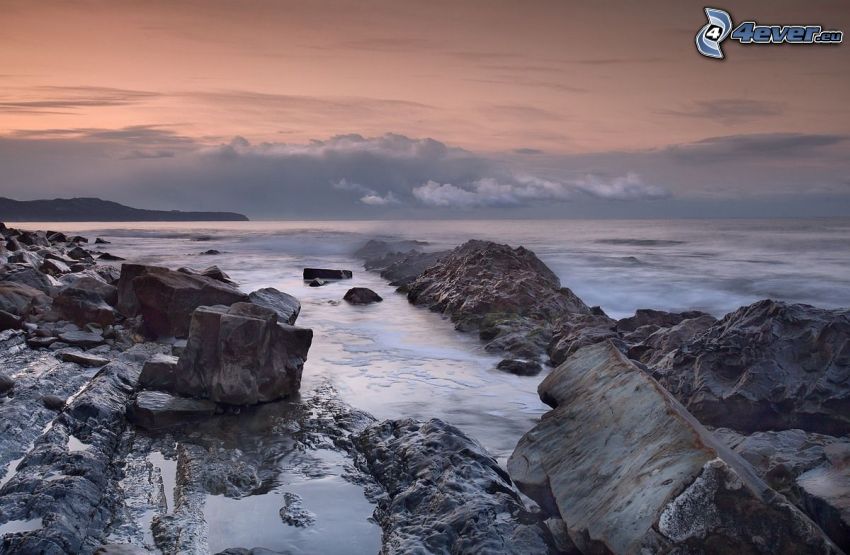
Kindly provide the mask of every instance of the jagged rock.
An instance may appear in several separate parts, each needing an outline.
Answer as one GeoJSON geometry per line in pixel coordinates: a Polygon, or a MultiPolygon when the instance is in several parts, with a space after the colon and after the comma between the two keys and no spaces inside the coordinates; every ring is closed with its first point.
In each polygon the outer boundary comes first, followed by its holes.
{"type": "Polygon", "coordinates": [[[316,519],[314,514],[303,507],[303,501],[299,495],[289,492],[285,492],[283,496],[284,506],[280,509],[279,513],[283,522],[288,525],[301,528],[308,527],[314,524],[316,519]]]}
{"type": "Polygon", "coordinates": [[[301,310],[301,305],[298,298],[270,287],[257,290],[249,294],[249,300],[253,303],[275,311],[278,316],[278,321],[294,325],[301,310]]]}
{"type": "Polygon", "coordinates": [[[543,354],[552,336],[552,323],[558,319],[572,315],[590,314],[590,308],[568,289],[562,288],[556,275],[530,251],[522,247],[516,248],[483,241],[470,241],[452,251],[423,273],[408,286],[408,300],[414,304],[427,306],[432,310],[448,315],[459,330],[478,331],[482,340],[490,341],[490,351],[508,351],[518,357],[527,358],[543,354]]]}
{"type": "Polygon", "coordinates": [[[730,428],[745,432],[795,428],[832,435],[850,434],[850,311],[821,309],[806,305],[764,300],[736,310],[653,366],[653,375],[705,424],[730,428]]]}
{"type": "Polygon", "coordinates": [[[37,308],[48,306],[51,302],[50,298],[41,291],[22,283],[12,282],[0,282],[0,309],[15,316],[26,316],[32,313],[37,308]]]}
{"type": "Polygon", "coordinates": [[[274,310],[250,303],[236,303],[229,307],[222,306],[200,307],[194,311],[186,348],[178,363],[174,392],[233,405],[249,405],[290,396],[299,390],[303,365],[312,341],[312,330],[280,323],[274,310]]]}
{"type": "Polygon", "coordinates": [[[346,301],[351,304],[360,305],[376,303],[383,301],[382,297],[370,289],[361,287],[356,287],[348,290],[343,298],[346,301]]]}
{"type": "Polygon", "coordinates": [[[215,414],[217,406],[213,401],[180,397],[159,391],[142,391],[138,393],[129,411],[129,417],[135,424],[149,430],[161,429],[209,417],[215,414]]]}
{"type": "Polygon", "coordinates": [[[0,285],[8,283],[17,283],[29,286],[46,294],[50,294],[59,283],[51,277],[37,270],[33,267],[12,265],[0,270],[0,285]]]}
{"type": "Polygon", "coordinates": [[[368,261],[382,258],[389,254],[400,254],[412,251],[416,252],[429,244],[423,241],[406,240],[386,241],[372,239],[353,253],[355,257],[368,261]]]}
{"type": "Polygon", "coordinates": [[[13,236],[6,236],[6,244],[5,246],[8,251],[13,252],[19,251],[23,248],[17,238],[13,236]]]}
{"type": "Polygon", "coordinates": [[[551,363],[556,366],[564,362],[569,356],[580,348],[610,339],[617,340],[620,336],[615,327],[615,322],[603,314],[568,315],[557,322],[552,338],[547,348],[551,363]]]}
{"type": "Polygon", "coordinates": [[[391,285],[404,288],[412,282],[427,269],[435,264],[449,253],[449,251],[429,252],[423,252],[419,249],[428,243],[413,241],[400,241],[390,242],[372,240],[356,251],[355,256],[364,259],[364,265],[367,270],[379,272],[381,276],[389,281],[391,285]]]}
{"type": "Polygon", "coordinates": [[[113,255],[107,252],[105,252],[100,254],[96,257],[100,260],[107,261],[122,261],[126,260],[126,259],[119,256],[113,255]]]}
{"type": "Polygon", "coordinates": [[[308,285],[310,287],[320,287],[325,285],[327,283],[323,280],[318,278],[314,278],[316,279],[311,280],[308,285]]]}
{"type": "Polygon", "coordinates": [[[97,346],[104,343],[104,339],[101,333],[82,331],[67,331],[59,334],[58,339],[66,344],[85,348],[97,346]]]}
{"type": "Polygon", "coordinates": [[[353,275],[351,271],[347,270],[309,268],[305,268],[303,271],[303,279],[307,281],[315,279],[329,280],[351,279],[353,275]]]}
{"type": "Polygon", "coordinates": [[[506,372],[522,376],[535,376],[541,372],[542,368],[539,362],[535,360],[506,359],[499,362],[497,366],[498,369],[506,372]]]}
{"type": "Polygon", "coordinates": [[[193,310],[200,306],[227,305],[248,300],[247,296],[236,288],[211,278],[203,276],[190,275],[158,267],[124,264],[118,290],[118,309],[126,316],[131,317],[141,313],[143,319],[144,329],[149,335],[163,337],[187,337],[193,310]]]}
{"type": "Polygon", "coordinates": [[[60,260],[47,258],[42,262],[40,270],[45,273],[57,277],[71,272],[69,266],[60,260]]]}
{"type": "Polygon", "coordinates": [[[539,516],[527,512],[518,493],[505,473],[485,450],[456,428],[436,419],[426,422],[404,419],[374,424],[355,437],[355,445],[363,455],[362,465],[386,490],[387,496],[380,501],[374,515],[384,531],[383,554],[408,553],[498,553],[510,554],[554,553],[550,537],[539,516]]]}
{"type": "Polygon", "coordinates": [[[77,235],[75,235],[67,238],[67,242],[70,243],[88,243],[88,239],[85,237],[77,235]]]}
{"type": "Polygon", "coordinates": [[[102,326],[113,324],[117,316],[112,306],[117,300],[117,288],[90,277],[83,277],[60,290],[53,303],[66,318],[81,326],[91,322],[102,326]]]}
{"type": "Polygon", "coordinates": [[[706,316],[708,314],[698,311],[691,311],[679,313],[674,313],[649,309],[637,309],[634,316],[621,319],[616,322],[616,329],[621,332],[632,332],[643,326],[650,325],[657,328],[670,327],[680,323],[684,320],[706,316]]]}
{"type": "Polygon", "coordinates": [[[110,360],[105,358],[90,354],[72,351],[67,351],[59,354],[59,358],[64,361],[74,363],[86,367],[95,368],[104,366],[110,362],[110,360]]]}
{"type": "Polygon", "coordinates": [[[656,382],[624,356],[611,340],[581,349],[545,378],[538,389],[541,399],[554,409],[523,437],[508,462],[508,470],[515,483],[553,517],[562,519],[570,537],[584,553],[686,553],[709,552],[748,553],[839,553],[838,549],[811,520],[757,477],[751,466],[724,446],[656,382]]]}
{"type": "Polygon", "coordinates": [[[177,270],[179,272],[191,275],[196,275],[205,276],[228,284],[235,285],[231,278],[217,266],[213,265],[208,267],[202,271],[198,271],[188,267],[182,267],[177,270]]]}
{"type": "Polygon", "coordinates": [[[111,242],[100,237],[97,237],[94,243],[97,244],[110,244],[111,242]]]}
{"type": "Polygon", "coordinates": [[[80,261],[87,261],[85,262],[94,261],[90,253],[81,247],[77,246],[67,251],[67,256],[75,260],[80,261]]]}
{"type": "Polygon", "coordinates": [[[219,255],[222,253],[221,252],[215,249],[210,249],[199,253],[202,255],[206,255],[210,256],[215,255],[219,255]]]}
{"type": "Polygon", "coordinates": [[[31,337],[26,340],[27,345],[31,348],[34,349],[48,348],[59,339],[53,336],[49,336],[41,337],[37,336],[35,337],[31,337]]]}
{"type": "Polygon", "coordinates": [[[139,387],[146,389],[163,390],[167,391],[175,388],[178,357],[160,353],[156,353],[144,365],[139,380],[139,387]]]}
{"type": "Polygon", "coordinates": [[[628,353],[630,357],[643,363],[652,366],[661,363],[662,359],[703,333],[717,322],[716,318],[709,315],[704,315],[694,318],[685,320],[671,327],[658,329],[629,349],[628,353]]]}
{"type": "Polygon", "coordinates": [[[761,478],[807,513],[845,553],[850,551],[850,438],[845,437],[839,438],[796,429],[780,431],[760,432],[745,436],[728,429],[719,429],[714,433],[753,466],[761,478]]]}

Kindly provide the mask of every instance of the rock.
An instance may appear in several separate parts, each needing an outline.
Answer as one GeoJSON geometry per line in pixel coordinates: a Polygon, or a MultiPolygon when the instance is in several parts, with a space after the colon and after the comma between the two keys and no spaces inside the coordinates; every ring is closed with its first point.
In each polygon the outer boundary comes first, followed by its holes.
{"type": "Polygon", "coordinates": [[[392,243],[372,240],[354,254],[365,260],[364,265],[367,270],[379,272],[381,276],[389,281],[391,285],[404,288],[411,283],[425,271],[447,255],[450,251],[428,252],[422,252],[418,249],[427,243],[412,241],[400,241],[392,243]]]}
{"type": "Polygon", "coordinates": [[[403,254],[411,251],[418,252],[423,248],[428,246],[428,242],[408,240],[386,241],[372,239],[353,253],[355,257],[368,261],[379,259],[391,254],[403,254]]]}
{"type": "Polygon", "coordinates": [[[520,497],[508,477],[492,457],[455,427],[436,419],[425,422],[404,419],[373,424],[354,439],[356,447],[363,455],[362,465],[386,491],[374,515],[384,531],[383,553],[501,553],[508,554],[555,553],[549,535],[540,518],[527,512],[520,497]]]}
{"type": "Polygon", "coordinates": [[[47,409],[58,412],[63,410],[66,404],[66,400],[62,398],[55,395],[44,395],[41,399],[42,403],[47,409]]]}
{"type": "Polygon", "coordinates": [[[88,243],[88,239],[85,237],[77,235],[75,235],[67,238],[67,242],[70,243],[88,243]]]}
{"type": "Polygon", "coordinates": [[[107,261],[122,261],[126,260],[126,259],[119,256],[113,255],[107,252],[105,252],[100,254],[96,257],[100,260],[107,261]]]}
{"type": "Polygon", "coordinates": [[[662,359],[702,334],[717,322],[716,318],[709,315],[704,315],[694,318],[685,320],[671,327],[658,329],[629,349],[628,353],[630,357],[647,365],[653,366],[661,363],[662,359]]]}
{"type": "Polygon", "coordinates": [[[108,359],[85,353],[70,351],[59,353],[59,358],[63,361],[77,364],[81,366],[92,368],[100,367],[104,366],[111,361],[108,359]]]}
{"type": "Polygon", "coordinates": [[[318,278],[314,278],[316,279],[311,280],[308,285],[310,287],[320,287],[325,285],[327,283],[323,280],[318,278]]]}
{"type": "Polygon", "coordinates": [[[162,390],[166,391],[173,390],[175,386],[178,357],[159,353],[152,356],[144,365],[139,380],[139,387],[146,389],[162,390]]]}
{"type": "Polygon", "coordinates": [[[210,249],[199,253],[202,255],[219,255],[222,253],[221,252],[215,249],[210,249]]]}
{"type": "Polygon", "coordinates": [[[278,322],[277,312],[251,303],[236,303],[228,308],[224,306],[200,307],[194,311],[186,348],[179,360],[173,392],[232,405],[247,405],[279,399],[293,395],[299,390],[303,365],[312,341],[312,330],[278,322]]]}
{"type": "Polygon", "coordinates": [[[178,357],[182,355],[185,350],[187,343],[187,339],[183,339],[179,340],[175,340],[172,346],[171,352],[173,356],[178,357]]]}
{"type": "Polygon", "coordinates": [[[426,306],[450,317],[458,329],[465,331],[478,331],[482,340],[489,341],[488,351],[510,351],[515,357],[528,358],[543,354],[552,337],[552,323],[569,315],[590,314],[590,308],[568,289],[562,288],[556,275],[530,251],[522,247],[516,248],[483,241],[469,241],[442,258],[408,286],[408,300],[413,304],[426,306]]]}
{"type": "Polygon", "coordinates": [[[177,270],[179,272],[191,275],[196,275],[205,276],[228,284],[235,285],[235,284],[226,273],[221,270],[218,266],[214,265],[200,271],[198,271],[188,267],[182,267],[177,270]]]}
{"type": "Polygon", "coordinates": [[[303,279],[307,281],[315,279],[328,280],[333,280],[350,279],[354,276],[350,270],[327,269],[311,268],[305,268],[303,271],[303,279]]]}
{"type": "Polygon", "coordinates": [[[8,283],[17,283],[25,285],[38,290],[46,294],[50,294],[59,282],[32,267],[18,266],[13,265],[0,269],[0,285],[8,283]]]}
{"type": "Polygon", "coordinates": [[[850,465],[850,438],[845,437],[839,438],[796,429],[780,431],[760,432],[745,436],[728,429],[718,429],[715,433],[755,468],[760,477],[774,489],[785,496],[809,515],[845,553],[850,551],[850,465]]]}
{"type": "Polygon", "coordinates": [[[497,368],[500,370],[510,373],[522,376],[535,376],[541,372],[542,368],[539,362],[535,360],[505,359],[498,363],[497,368]]]}
{"type": "Polygon", "coordinates": [[[59,260],[51,259],[45,259],[42,263],[40,269],[42,272],[55,277],[70,273],[71,271],[67,264],[59,260]]]}
{"type": "Polygon", "coordinates": [[[678,313],[674,313],[649,309],[637,309],[634,316],[621,319],[616,322],[616,329],[621,332],[629,332],[637,330],[640,327],[647,325],[652,325],[659,328],[664,327],[671,327],[687,319],[697,318],[703,316],[708,316],[707,314],[699,311],[693,311],[678,313]]]}
{"type": "Polygon", "coordinates": [[[94,261],[90,253],[81,247],[77,246],[67,251],[67,255],[71,258],[78,261],[94,261]]]}
{"type": "Polygon", "coordinates": [[[615,328],[615,321],[602,314],[568,315],[557,322],[550,342],[547,348],[551,363],[556,366],[561,364],[572,354],[583,347],[610,339],[618,340],[620,335],[615,328]]]}
{"type": "Polygon", "coordinates": [[[275,311],[278,316],[278,321],[294,325],[301,310],[301,305],[299,301],[296,297],[270,287],[257,290],[249,294],[249,300],[253,303],[275,311]]]}
{"type": "Polygon", "coordinates": [[[351,304],[360,305],[376,303],[383,301],[382,297],[370,289],[361,287],[356,287],[348,290],[342,299],[351,304]]]}
{"type": "Polygon", "coordinates": [[[94,244],[111,244],[111,242],[100,237],[97,237],[95,240],[94,244]]]}
{"type": "Polygon", "coordinates": [[[193,310],[200,306],[227,305],[248,300],[247,296],[236,288],[216,280],[203,276],[190,275],[157,267],[124,264],[118,290],[118,308],[128,317],[142,314],[145,332],[154,337],[187,337],[193,310]]]}
{"type": "Polygon", "coordinates": [[[806,305],[764,300],[734,311],[654,365],[653,376],[705,424],[748,432],[795,428],[836,436],[850,433],[850,310],[825,310],[806,305]]]}
{"type": "Polygon", "coordinates": [[[21,329],[23,324],[22,318],[16,315],[10,313],[0,309],[0,331],[4,331],[12,329],[21,329]]]}
{"type": "Polygon", "coordinates": [[[160,391],[140,391],[130,408],[128,416],[133,423],[145,429],[154,430],[166,428],[200,419],[205,419],[215,414],[217,408],[216,403],[206,400],[194,399],[179,397],[160,391]]]}
{"type": "Polygon", "coordinates": [[[301,528],[312,526],[315,522],[315,515],[303,507],[303,501],[299,495],[286,491],[283,495],[284,506],[279,511],[282,521],[288,525],[301,528]]]}
{"type": "Polygon", "coordinates": [[[22,283],[10,282],[0,282],[0,310],[16,316],[26,316],[32,313],[39,308],[49,306],[51,302],[50,298],[41,291],[22,283]]]}
{"type": "Polygon", "coordinates": [[[9,394],[13,390],[14,386],[14,381],[10,377],[0,373],[0,397],[9,394]]]}
{"type": "Polygon", "coordinates": [[[81,326],[90,323],[95,323],[101,326],[106,326],[115,322],[116,314],[112,306],[117,300],[117,289],[113,286],[89,277],[85,277],[76,281],[71,285],[64,287],[55,298],[54,304],[66,318],[81,326]]]}
{"type": "Polygon", "coordinates": [[[840,552],[814,523],[783,497],[767,487],[746,462],[726,448],[656,382],[624,356],[611,340],[581,349],[545,378],[538,389],[541,399],[554,409],[521,439],[508,462],[508,470],[515,483],[550,515],[563,520],[570,538],[583,553],[685,553],[708,552],[749,553],[836,553],[840,552]]]}
{"type": "Polygon", "coordinates": [[[97,346],[104,343],[103,335],[99,333],[80,331],[68,331],[66,332],[60,333],[58,339],[66,344],[85,348],[97,346]]]}
{"type": "Polygon", "coordinates": [[[48,348],[59,339],[53,336],[47,336],[45,337],[31,337],[26,340],[27,345],[31,348],[34,349],[48,348]]]}
{"type": "Polygon", "coordinates": [[[6,244],[5,246],[8,251],[13,252],[19,251],[23,248],[15,236],[7,236],[6,240],[6,244]]]}

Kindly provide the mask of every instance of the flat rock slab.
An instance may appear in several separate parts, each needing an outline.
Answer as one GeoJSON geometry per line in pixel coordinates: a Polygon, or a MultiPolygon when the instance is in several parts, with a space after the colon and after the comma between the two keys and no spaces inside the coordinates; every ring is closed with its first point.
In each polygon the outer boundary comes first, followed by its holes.
{"type": "Polygon", "coordinates": [[[324,279],[351,279],[353,275],[352,271],[348,270],[313,268],[305,268],[303,271],[303,280],[324,279]]]}
{"type": "Polygon", "coordinates": [[[105,358],[85,353],[68,351],[57,354],[59,359],[65,362],[75,363],[84,367],[95,368],[104,366],[110,362],[110,360],[105,358]]]}
{"type": "Polygon", "coordinates": [[[522,438],[508,462],[508,470],[515,483],[549,513],[563,520],[570,539],[585,553],[700,552],[759,553],[767,546],[775,553],[840,553],[839,549],[801,511],[759,479],[750,465],[723,445],[655,381],[622,355],[611,340],[581,349],[545,378],[538,389],[541,399],[555,408],[522,438]]]}
{"type": "Polygon", "coordinates": [[[141,427],[152,430],[166,428],[199,419],[207,418],[215,414],[217,405],[211,401],[178,397],[164,392],[154,391],[141,391],[137,396],[130,410],[130,418],[132,422],[141,427]]]}
{"type": "Polygon", "coordinates": [[[101,333],[81,331],[67,331],[59,334],[59,340],[66,344],[81,347],[92,347],[100,345],[104,343],[104,339],[101,333]]]}
{"type": "Polygon", "coordinates": [[[175,373],[177,369],[178,357],[161,353],[157,353],[150,358],[144,365],[139,380],[139,386],[145,389],[168,390],[174,387],[175,381],[175,373]]]}

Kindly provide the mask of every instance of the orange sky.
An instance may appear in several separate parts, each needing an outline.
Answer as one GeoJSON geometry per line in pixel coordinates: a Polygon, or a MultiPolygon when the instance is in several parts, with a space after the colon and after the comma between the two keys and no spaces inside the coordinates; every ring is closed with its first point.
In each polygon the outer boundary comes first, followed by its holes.
{"type": "MultiPolygon", "coordinates": [[[[715,136],[754,133],[848,133],[850,48],[846,47],[746,47],[726,43],[727,60],[718,62],[700,57],[693,47],[694,34],[705,23],[701,4],[680,1],[654,2],[356,1],[86,1],[66,2],[0,1],[0,135],[72,137],[76,129],[116,129],[135,125],[158,126],[202,142],[220,143],[240,134],[250,140],[299,143],[345,133],[375,136],[391,131],[413,137],[434,137],[446,143],[479,151],[499,152],[520,148],[570,153],[656,148],[715,136]]],[[[850,31],[850,5],[847,1],[809,2],[774,1],[726,5],[738,21],[752,17],[767,23],[816,23],[850,31]]]]}

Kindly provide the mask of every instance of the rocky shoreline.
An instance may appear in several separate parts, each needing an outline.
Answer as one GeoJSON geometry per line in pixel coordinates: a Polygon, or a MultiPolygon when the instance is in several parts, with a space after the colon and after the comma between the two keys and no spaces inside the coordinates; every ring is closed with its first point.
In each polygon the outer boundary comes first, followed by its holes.
{"type": "MultiPolygon", "coordinates": [[[[214,553],[202,505],[211,495],[237,500],[268,489],[282,463],[296,473],[320,472],[319,452],[346,460],[345,480],[360,487],[376,506],[374,518],[383,531],[382,553],[842,553],[850,548],[850,312],[764,300],[718,319],[700,312],[670,313],[647,309],[617,321],[583,302],[530,250],[474,240],[449,251],[429,252],[425,243],[370,241],[355,254],[405,295],[410,303],[443,314],[459,331],[477,334],[487,350],[503,357],[498,370],[531,377],[552,366],[537,391],[552,410],[520,440],[506,470],[461,430],[442,421],[391,420],[382,422],[341,402],[329,384],[301,398],[300,382],[313,340],[312,330],[295,325],[302,307],[294,296],[269,288],[246,294],[218,267],[170,269],[126,263],[104,251],[109,242],[45,231],[0,228],[0,470],[0,553],[214,553]],[[244,433],[271,439],[251,443],[244,433]],[[170,485],[163,465],[174,466],[170,485]]],[[[315,520],[294,491],[287,491],[275,511],[287,526],[310,528],[315,520]]],[[[348,270],[305,268],[303,277],[313,286],[352,277],[348,270]]],[[[369,289],[351,288],[344,299],[355,306],[382,301],[369,289]]],[[[247,544],[226,553],[273,553],[247,544]]]]}

